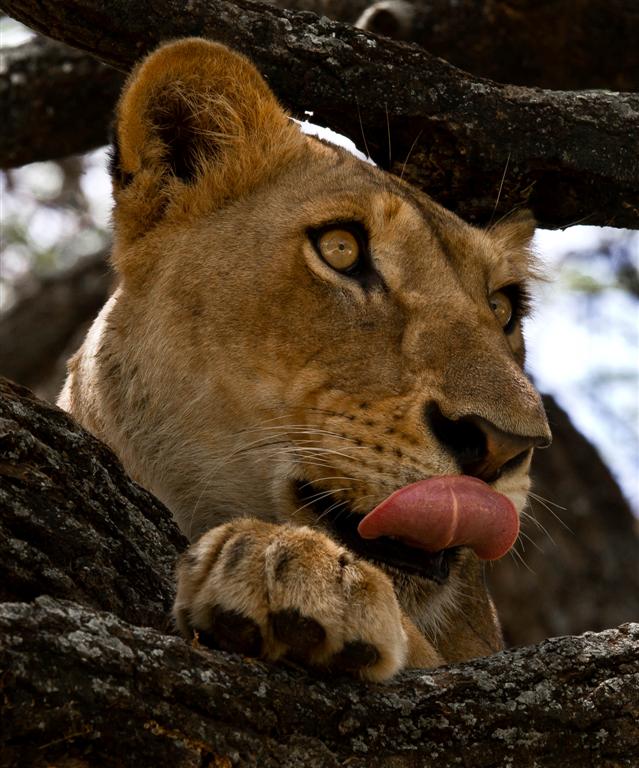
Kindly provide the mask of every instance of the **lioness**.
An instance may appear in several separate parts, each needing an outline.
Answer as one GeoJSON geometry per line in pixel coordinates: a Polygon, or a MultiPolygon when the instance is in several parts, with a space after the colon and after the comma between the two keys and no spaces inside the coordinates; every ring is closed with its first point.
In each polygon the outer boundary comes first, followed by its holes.
{"type": "Polygon", "coordinates": [[[305,664],[379,681],[408,666],[430,667],[497,651],[502,644],[498,620],[484,584],[481,560],[502,556],[514,541],[529,485],[528,473],[533,446],[548,444],[550,434],[539,396],[523,372],[522,316],[525,311],[533,222],[522,216],[482,231],[463,222],[416,189],[338,147],[306,135],[285,113],[250,61],[220,45],[196,38],[163,45],[133,71],[118,107],[113,172],[115,202],[113,262],[121,281],[70,364],[60,404],[114,449],[131,475],[168,505],[182,530],[194,542],[179,564],[175,619],[184,634],[219,648],[273,660],[286,656],[305,664]]]}

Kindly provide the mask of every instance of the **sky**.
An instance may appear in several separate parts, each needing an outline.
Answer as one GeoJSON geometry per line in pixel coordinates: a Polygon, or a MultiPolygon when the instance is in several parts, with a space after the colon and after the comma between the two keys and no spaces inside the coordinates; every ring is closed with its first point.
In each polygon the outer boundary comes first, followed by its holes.
{"type": "Polygon", "coordinates": [[[539,230],[535,237],[536,248],[550,281],[536,287],[536,308],[525,329],[528,368],[540,389],[553,395],[569,414],[577,427],[594,443],[620,483],[635,512],[639,515],[639,298],[619,287],[615,272],[615,249],[624,249],[626,258],[639,270],[639,233],[607,228],[576,226],[563,231],[539,230]],[[609,255],[585,259],[584,254],[603,242],[609,247],[609,255]]]}

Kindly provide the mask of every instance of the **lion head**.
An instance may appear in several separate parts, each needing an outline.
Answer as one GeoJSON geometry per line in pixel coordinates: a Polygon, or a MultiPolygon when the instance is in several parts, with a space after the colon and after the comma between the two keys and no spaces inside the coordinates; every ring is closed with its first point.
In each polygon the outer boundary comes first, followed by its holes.
{"type": "Polygon", "coordinates": [[[466,476],[481,480],[522,510],[526,500],[532,450],[551,437],[540,398],[524,371],[522,328],[534,266],[529,249],[535,223],[523,214],[482,230],[465,223],[418,190],[336,146],[307,135],[285,113],[253,66],[243,57],[215,43],[194,39],[163,46],[132,73],[118,108],[113,171],[115,200],[113,261],[120,283],[73,362],[62,403],[115,449],[131,473],[170,507],[183,531],[192,538],[235,515],[323,526],[362,555],[383,564],[405,587],[407,603],[443,582],[466,562],[456,545],[429,556],[392,537],[367,541],[354,533],[360,518],[400,488],[428,478],[466,476]]]}

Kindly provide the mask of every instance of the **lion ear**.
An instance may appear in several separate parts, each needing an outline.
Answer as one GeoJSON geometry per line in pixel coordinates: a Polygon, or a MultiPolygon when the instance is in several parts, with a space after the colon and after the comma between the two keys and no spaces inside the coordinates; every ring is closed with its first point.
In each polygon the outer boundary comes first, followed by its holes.
{"type": "Polygon", "coordinates": [[[531,211],[525,209],[511,215],[489,228],[490,235],[501,244],[505,251],[510,252],[527,251],[530,247],[536,228],[536,222],[531,211]]]}
{"type": "Polygon", "coordinates": [[[162,46],[137,66],[129,78],[117,108],[116,133],[111,167],[116,204],[115,215],[116,236],[127,241],[135,240],[161,220],[200,214],[227,200],[241,195],[261,180],[261,176],[285,160],[301,141],[299,134],[254,66],[244,57],[218,44],[195,37],[162,46]]]}

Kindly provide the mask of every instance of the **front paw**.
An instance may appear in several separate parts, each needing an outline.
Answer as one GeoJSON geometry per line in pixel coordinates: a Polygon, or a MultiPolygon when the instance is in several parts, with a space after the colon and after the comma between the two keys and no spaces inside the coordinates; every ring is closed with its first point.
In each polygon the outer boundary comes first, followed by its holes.
{"type": "MultiPolygon", "coordinates": [[[[401,612],[390,579],[378,569],[354,556],[323,534],[310,528],[271,524],[252,519],[242,519],[210,530],[182,557],[178,569],[178,592],[173,612],[181,631],[189,638],[196,629],[201,643],[220,649],[271,660],[290,658],[306,665],[352,674],[363,679],[378,681],[389,678],[415,656],[415,631],[401,612]]],[[[419,653],[432,667],[438,663],[438,655],[421,639],[419,653]]]]}

